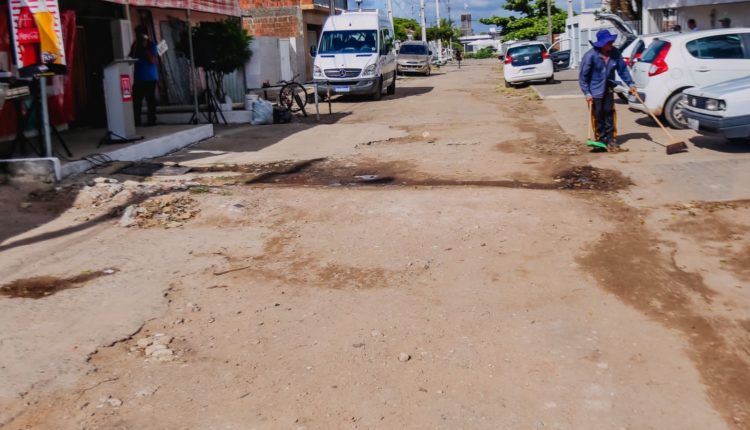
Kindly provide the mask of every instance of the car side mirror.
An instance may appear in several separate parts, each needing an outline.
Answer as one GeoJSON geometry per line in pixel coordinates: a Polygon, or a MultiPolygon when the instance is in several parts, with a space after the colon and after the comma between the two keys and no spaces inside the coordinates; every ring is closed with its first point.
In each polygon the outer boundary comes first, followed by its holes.
{"type": "Polygon", "coordinates": [[[311,46],[310,49],[310,55],[313,57],[315,57],[317,53],[315,46],[311,46]]]}

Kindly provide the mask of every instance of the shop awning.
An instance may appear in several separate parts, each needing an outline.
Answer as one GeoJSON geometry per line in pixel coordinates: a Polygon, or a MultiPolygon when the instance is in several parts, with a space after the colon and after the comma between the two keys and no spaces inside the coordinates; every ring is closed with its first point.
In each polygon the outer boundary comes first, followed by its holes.
{"type": "Polygon", "coordinates": [[[190,9],[196,11],[235,16],[240,16],[240,8],[238,0],[105,0],[112,2],[122,4],[126,4],[134,6],[139,6],[163,8],[178,9],[190,9]]]}

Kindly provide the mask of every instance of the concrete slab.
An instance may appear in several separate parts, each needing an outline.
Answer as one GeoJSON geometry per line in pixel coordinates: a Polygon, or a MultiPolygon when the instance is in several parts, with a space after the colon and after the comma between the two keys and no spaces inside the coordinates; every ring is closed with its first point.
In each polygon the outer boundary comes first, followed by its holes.
{"type": "Polygon", "coordinates": [[[564,99],[571,98],[575,99],[579,98],[583,98],[578,82],[578,69],[570,69],[561,71],[555,73],[555,80],[551,83],[547,84],[543,83],[536,83],[531,86],[537,93],[542,100],[564,99]]]}
{"type": "Polygon", "coordinates": [[[26,183],[36,183],[40,182],[49,183],[61,180],[61,165],[59,159],[53,157],[51,158],[26,158],[20,159],[0,160],[0,178],[6,176],[1,182],[8,182],[15,185],[26,183]]]}
{"type": "MultiPolygon", "coordinates": [[[[214,128],[212,124],[207,125],[185,126],[177,129],[163,126],[153,132],[158,135],[121,147],[108,146],[103,148],[119,148],[106,151],[97,151],[114,161],[138,161],[144,159],[157,157],[169,154],[185,147],[213,137],[214,133],[214,128]]],[[[75,174],[82,173],[96,165],[88,160],[83,159],[62,164],[61,174],[62,178],[75,174]]],[[[96,152],[95,147],[96,141],[91,141],[94,146],[93,151],[88,153],[96,152]]]]}

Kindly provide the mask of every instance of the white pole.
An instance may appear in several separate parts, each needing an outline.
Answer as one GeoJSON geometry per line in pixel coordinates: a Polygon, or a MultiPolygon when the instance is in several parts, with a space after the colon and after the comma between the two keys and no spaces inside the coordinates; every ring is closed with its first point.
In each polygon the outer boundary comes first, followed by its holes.
{"type": "Polygon", "coordinates": [[[387,0],[386,5],[387,3],[387,7],[388,17],[390,21],[392,28],[393,26],[393,13],[392,0],[387,0]]]}
{"type": "Polygon", "coordinates": [[[49,118],[48,112],[47,89],[47,81],[46,77],[39,77],[41,105],[41,110],[40,117],[41,115],[43,138],[46,157],[52,157],[52,153],[49,118]]]}
{"type": "Polygon", "coordinates": [[[195,59],[194,52],[192,31],[191,14],[192,0],[188,2],[187,17],[187,25],[190,60],[190,73],[192,85],[193,95],[194,122],[196,123],[200,122],[199,113],[199,107],[197,90],[196,74],[195,59]]]}
{"type": "MultiPolygon", "coordinates": [[[[438,30],[439,30],[441,26],[440,19],[439,0],[435,0],[436,12],[436,16],[437,26],[438,30]]],[[[442,61],[442,40],[439,34],[437,43],[438,49],[438,62],[442,61]]]]}
{"type": "Polygon", "coordinates": [[[547,0],[547,5],[548,25],[548,31],[549,43],[552,44],[553,42],[552,37],[553,39],[552,28],[551,5],[552,1],[553,0],[547,0]]]}
{"type": "Polygon", "coordinates": [[[425,7],[425,0],[420,0],[420,4],[421,24],[421,33],[422,41],[425,42],[427,41],[426,32],[426,28],[425,7]]]}

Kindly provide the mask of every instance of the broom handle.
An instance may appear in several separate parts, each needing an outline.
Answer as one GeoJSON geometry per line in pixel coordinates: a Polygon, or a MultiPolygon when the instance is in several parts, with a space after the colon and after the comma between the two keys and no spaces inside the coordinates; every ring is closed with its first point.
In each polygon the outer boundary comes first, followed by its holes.
{"type": "Polygon", "coordinates": [[[634,94],[636,98],[641,104],[649,115],[654,119],[661,128],[668,136],[673,144],[678,142],[671,133],[667,129],[662,123],[650,110],[645,104],[645,103],[641,98],[637,92],[634,94]]]}
{"type": "Polygon", "coordinates": [[[592,119],[591,121],[592,115],[592,110],[593,100],[590,102],[587,101],[588,107],[588,111],[589,115],[588,116],[588,132],[587,139],[590,140],[592,139],[592,119]]]}

